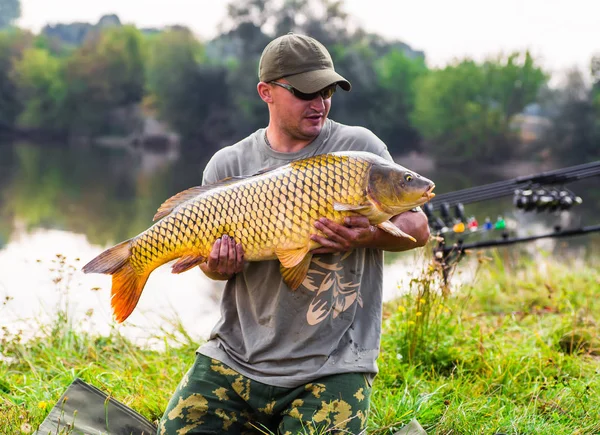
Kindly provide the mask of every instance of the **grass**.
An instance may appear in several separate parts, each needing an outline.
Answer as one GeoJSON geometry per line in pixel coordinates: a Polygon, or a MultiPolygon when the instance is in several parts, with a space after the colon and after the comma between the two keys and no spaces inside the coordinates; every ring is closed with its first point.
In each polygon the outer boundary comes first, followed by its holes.
{"type": "MultiPolygon", "coordinates": [[[[369,423],[369,434],[392,434],[414,418],[431,434],[600,434],[600,314],[600,275],[597,258],[584,261],[549,260],[539,264],[524,257],[504,257],[504,254],[474,259],[477,269],[476,279],[450,293],[440,282],[438,267],[429,264],[411,281],[408,293],[385,306],[381,355],[379,361],[380,372],[375,381],[369,423]]],[[[180,326],[178,335],[165,337],[165,350],[160,352],[137,348],[114,328],[110,336],[100,337],[77,331],[63,311],[52,325],[40,325],[36,338],[25,340],[20,334],[0,333],[0,351],[9,361],[0,362],[0,433],[11,434],[33,432],[73,379],[79,376],[155,422],[160,417],[175,386],[192,362],[197,345],[180,326]]],[[[69,267],[65,259],[59,257],[61,276],[56,285],[66,285],[69,267]]]]}

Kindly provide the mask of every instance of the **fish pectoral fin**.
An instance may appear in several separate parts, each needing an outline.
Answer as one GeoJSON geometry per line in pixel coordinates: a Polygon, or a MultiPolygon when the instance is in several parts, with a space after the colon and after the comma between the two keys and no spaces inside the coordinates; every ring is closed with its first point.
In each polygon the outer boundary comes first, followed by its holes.
{"type": "Polygon", "coordinates": [[[180,257],[178,261],[172,266],[172,273],[178,274],[186,271],[206,261],[206,258],[199,255],[190,254],[192,255],[188,255],[180,257]]]}
{"type": "Polygon", "coordinates": [[[301,285],[307,275],[312,258],[313,254],[307,253],[296,266],[288,268],[284,267],[283,264],[279,267],[284,281],[290,289],[295,290],[301,285]]]}
{"type": "Polygon", "coordinates": [[[407,238],[414,242],[416,242],[415,238],[399,229],[396,225],[394,225],[391,221],[387,220],[377,225],[377,227],[395,236],[407,238]]]}
{"type": "Polygon", "coordinates": [[[353,211],[358,212],[368,210],[372,207],[369,205],[362,204],[360,205],[347,204],[336,202],[334,202],[333,206],[335,211],[353,211]]]}
{"type": "Polygon", "coordinates": [[[304,247],[292,249],[276,249],[275,253],[282,265],[286,268],[290,268],[294,267],[300,263],[305,257],[309,250],[308,246],[304,246],[304,247]]]}

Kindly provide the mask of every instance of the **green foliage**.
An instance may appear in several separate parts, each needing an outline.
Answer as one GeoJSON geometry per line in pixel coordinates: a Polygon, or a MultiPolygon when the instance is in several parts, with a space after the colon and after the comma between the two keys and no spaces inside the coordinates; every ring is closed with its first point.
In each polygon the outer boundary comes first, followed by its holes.
{"type": "Polygon", "coordinates": [[[476,280],[447,294],[439,283],[437,267],[433,265],[411,282],[408,294],[387,305],[379,362],[380,372],[374,384],[370,434],[390,434],[415,417],[429,433],[463,433],[552,434],[597,433],[600,429],[597,417],[600,411],[600,373],[596,365],[600,353],[599,328],[594,320],[600,312],[597,296],[600,288],[597,260],[585,266],[551,261],[541,264],[519,257],[507,262],[495,257],[493,263],[481,258],[476,280]]]}
{"type": "Polygon", "coordinates": [[[203,46],[197,41],[188,29],[176,28],[159,34],[151,41],[148,59],[148,89],[150,93],[150,104],[156,108],[160,118],[166,121],[185,137],[205,141],[223,137],[228,127],[229,96],[226,81],[226,71],[221,66],[209,64],[206,59],[203,46]]]}
{"type": "Polygon", "coordinates": [[[90,39],[66,60],[67,104],[69,111],[68,115],[72,130],[78,134],[96,134],[106,130],[111,109],[140,102],[143,96],[145,79],[144,62],[144,47],[141,33],[135,27],[126,26],[106,29],[95,38],[90,39]]]}
{"type": "Polygon", "coordinates": [[[514,145],[518,143],[510,124],[513,116],[523,110],[526,106],[534,101],[541,86],[545,83],[546,77],[542,70],[534,64],[532,57],[527,53],[521,55],[514,53],[506,59],[489,60],[480,65],[473,61],[468,60],[433,71],[417,80],[417,95],[412,118],[415,126],[427,141],[427,148],[432,155],[444,161],[469,161],[492,162],[502,158],[508,158],[515,152],[514,145]]]}
{"type": "Polygon", "coordinates": [[[593,57],[591,61],[591,71],[593,83],[592,88],[592,103],[595,116],[594,117],[594,134],[593,132],[594,139],[598,145],[596,151],[596,157],[600,157],[600,54],[593,57]]]}
{"type": "Polygon", "coordinates": [[[245,0],[230,3],[219,35],[210,41],[200,42],[186,27],[140,30],[130,26],[122,26],[117,15],[104,16],[97,24],[77,23],[48,26],[37,36],[14,30],[0,33],[0,129],[34,131],[88,138],[109,134],[128,135],[137,132],[145,115],[156,115],[184,139],[183,144],[203,142],[202,149],[195,146],[184,151],[207,154],[256,130],[268,122],[267,107],[256,95],[258,61],[264,47],[273,37],[292,31],[312,35],[326,45],[334,58],[337,70],[353,84],[352,93],[338,92],[334,97],[330,116],[337,121],[369,128],[382,138],[394,156],[411,150],[424,151],[441,163],[491,162],[532,153],[532,146],[522,143],[521,130],[522,112],[534,102],[544,108],[537,118],[541,125],[550,124],[544,145],[551,156],[574,161],[590,160],[600,155],[600,61],[592,59],[592,86],[583,83],[585,98],[569,98],[569,89],[546,91],[547,101],[541,96],[547,77],[528,53],[516,53],[479,63],[467,59],[430,72],[426,66],[424,54],[399,41],[390,41],[351,26],[341,0],[284,1],[270,0],[245,0]],[[35,48],[21,59],[26,48],[35,48]]]}
{"type": "Polygon", "coordinates": [[[373,119],[373,129],[391,149],[403,152],[412,149],[417,149],[420,141],[420,136],[411,122],[410,115],[414,110],[416,94],[415,84],[418,78],[424,76],[428,70],[422,56],[410,58],[405,52],[394,49],[376,61],[377,82],[379,86],[375,99],[377,103],[377,112],[373,119]]]}
{"type": "Polygon", "coordinates": [[[19,98],[23,107],[17,125],[24,128],[39,127],[60,131],[65,128],[65,118],[63,113],[67,87],[64,77],[63,66],[61,61],[51,56],[48,51],[37,48],[31,48],[24,51],[22,58],[14,63],[12,80],[17,85],[19,98]]]}
{"type": "MultiPolygon", "coordinates": [[[[558,435],[598,433],[600,429],[600,374],[597,363],[600,354],[599,329],[595,320],[600,314],[600,277],[597,259],[584,264],[565,261],[532,262],[522,256],[506,262],[495,256],[493,263],[481,258],[476,280],[445,293],[440,285],[437,266],[426,263],[410,284],[406,295],[385,305],[379,374],[374,381],[368,434],[391,434],[414,418],[430,433],[442,434],[467,433],[489,433],[558,435]]],[[[125,338],[115,324],[107,336],[97,336],[84,332],[86,321],[76,327],[69,315],[70,285],[79,261],[58,255],[49,265],[59,295],[56,320],[50,325],[36,325],[37,336],[27,340],[19,333],[0,332],[0,426],[10,433],[35,430],[73,379],[79,377],[106,392],[153,422],[160,417],[176,385],[192,363],[197,345],[178,322],[167,322],[162,337],[156,337],[165,345],[162,351],[143,349],[125,338]]],[[[0,303],[0,313],[12,303],[8,297],[0,303]]]]}
{"type": "Polygon", "coordinates": [[[13,363],[0,362],[0,378],[4,379],[0,392],[0,426],[8,433],[23,433],[29,427],[37,428],[67,386],[77,377],[96,386],[154,421],[161,416],[169,396],[172,380],[181,376],[192,362],[197,344],[176,324],[172,325],[175,331],[162,338],[167,346],[165,353],[141,349],[122,336],[114,324],[109,336],[98,336],[77,332],[69,315],[69,283],[79,259],[67,259],[59,254],[50,266],[54,272],[60,297],[56,307],[58,315],[54,323],[47,325],[39,324],[35,338],[26,342],[20,333],[13,334],[5,330],[0,332],[0,354],[7,356],[13,363]],[[18,380],[15,373],[26,373],[27,375],[18,380]],[[143,372],[147,375],[138,378],[136,374],[143,372]]]}
{"type": "Polygon", "coordinates": [[[10,25],[17,19],[21,16],[20,0],[0,0],[0,29],[1,29],[10,25]]]}
{"type": "Polygon", "coordinates": [[[563,162],[575,164],[600,158],[600,92],[596,89],[597,85],[589,88],[581,72],[574,70],[568,73],[565,84],[558,89],[548,90],[543,103],[543,107],[548,108],[552,125],[548,130],[541,145],[551,148],[554,154],[563,162]]]}
{"type": "Polygon", "coordinates": [[[30,33],[16,29],[7,30],[0,31],[0,131],[12,129],[22,109],[21,101],[19,100],[17,87],[11,77],[14,60],[19,59],[25,49],[31,46],[33,37],[30,33]]]}
{"type": "MultiPolygon", "coordinates": [[[[340,43],[330,46],[331,55],[336,61],[336,70],[352,83],[353,88],[351,92],[338,91],[333,98],[330,116],[337,121],[352,125],[357,125],[372,129],[378,134],[380,134],[379,128],[382,127],[386,109],[381,102],[381,96],[383,92],[378,82],[378,73],[376,67],[378,56],[377,52],[371,49],[371,41],[367,38],[363,38],[358,41],[347,45],[340,43]]],[[[397,142],[403,142],[403,138],[394,138],[390,144],[390,152],[405,151],[402,146],[398,146],[397,142]]],[[[402,120],[402,112],[397,115],[402,120]]],[[[393,125],[392,129],[397,126],[393,125]]]]}

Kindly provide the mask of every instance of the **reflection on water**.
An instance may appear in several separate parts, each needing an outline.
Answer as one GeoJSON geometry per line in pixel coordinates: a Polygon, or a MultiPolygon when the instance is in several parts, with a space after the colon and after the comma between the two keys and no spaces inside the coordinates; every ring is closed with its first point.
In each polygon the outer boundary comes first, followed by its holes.
{"type": "MultiPolygon", "coordinates": [[[[46,321],[54,318],[57,305],[64,302],[59,290],[66,287],[68,281],[70,310],[75,321],[94,331],[106,333],[110,330],[110,277],[102,275],[85,275],[79,271],[80,267],[107,247],[136,235],[148,227],[158,206],[172,194],[201,183],[202,170],[208,158],[182,159],[175,154],[163,155],[148,152],[94,147],[79,149],[41,144],[0,142],[0,302],[7,296],[14,298],[0,308],[0,327],[30,330],[37,320],[46,321]],[[57,254],[66,256],[66,265],[75,266],[72,275],[64,274],[58,283],[57,254]]],[[[180,275],[172,275],[168,266],[162,266],[151,275],[137,308],[120,330],[130,337],[144,339],[159,333],[166,323],[162,318],[179,317],[193,338],[205,337],[219,317],[218,300],[223,284],[206,279],[197,268],[180,275]]],[[[554,225],[556,218],[514,211],[509,199],[466,206],[467,215],[495,217],[501,213],[516,223],[521,234],[546,231],[554,225]]],[[[385,298],[389,299],[408,287],[406,283],[424,261],[422,249],[417,262],[412,255],[390,256],[385,269],[385,298]]],[[[586,201],[578,212],[562,214],[561,218],[582,225],[597,224],[599,212],[600,194],[596,181],[569,186],[586,201]]],[[[422,174],[436,181],[439,193],[496,181],[503,178],[475,174],[471,177],[463,171],[437,171],[422,174]]],[[[588,239],[579,237],[574,243],[585,247],[588,239]]]]}
{"type": "MultiPolygon", "coordinates": [[[[85,275],[80,270],[82,264],[100,253],[104,247],[90,244],[84,235],[64,231],[39,229],[29,233],[18,231],[0,253],[0,298],[4,301],[7,295],[12,298],[0,311],[0,328],[6,325],[13,333],[20,329],[28,331],[39,322],[48,323],[55,318],[57,307],[66,308],[68,295],[68,312],[75,325],[80,325],[103,334],[109,333],[111,325],[110,296],[111,276],[95,274],[85,275]],[[61,266],[62,255],[65,259],[61,266]]],[[[206,337],[219,316],[218,299],[222,284],[207,279],[198,268],[179,275],[172,274],[167,266],[156,270],[150,277],[136,309],[125,324],[119,327],[122,333],[134,339],[145,340],[161,334],[161,327],[173,333],[174,327],[163,320],[179,318],[192,337],[206,337]]]]}

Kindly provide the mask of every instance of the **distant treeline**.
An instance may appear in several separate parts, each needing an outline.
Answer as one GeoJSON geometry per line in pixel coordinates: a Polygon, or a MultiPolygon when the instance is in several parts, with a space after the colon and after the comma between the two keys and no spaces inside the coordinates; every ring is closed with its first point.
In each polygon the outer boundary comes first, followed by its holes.
{"type": "Polygon", "coordinates": [[[572,161],[600,158],[600,57],[589,59],[593,83],[587,84],[581,72],[573,71],[558,89],[547,86],[549,76],[528,53],[514,53],[478,62],[468,59],[458,60],[442,68],[427,68],[424,54],[399,41],[390,41],[351,26],[341,1],[321,0],[278,2],[274,0],[239,0],[231,3],[220,34],[210,41],[200,41],[189,29],[178,26],[161,29],[143,29],[121,24],[117,16],[106,16],[96,25],[81,23],[48,26],[38,35],[10,26],[0,32],[0,131],[39,131],[61,138],[93,137],[108,133],[117,134],[126,129],[119,123],[132,106],[161,120],[190,143],[207,154],[267,124],[267,109],[256,93],[258,61],[263,48],[273,37],[292,31],[312,35],[330,48],[337,70],[353,83],[351,93],[338,92],[334,97],[330,117],[342,123],[362,125],[375,131],[396,155],[412,150],[425,151],[439,161],[484,163],[537,154],[572,161]]]}

